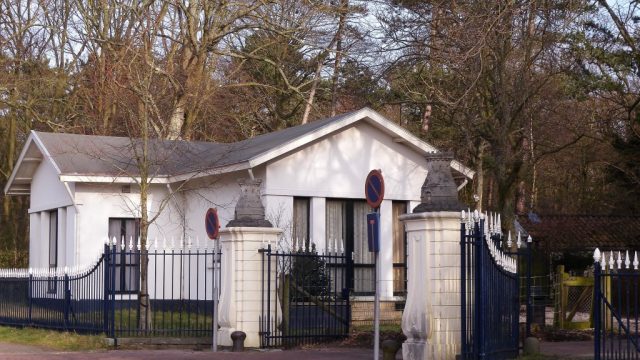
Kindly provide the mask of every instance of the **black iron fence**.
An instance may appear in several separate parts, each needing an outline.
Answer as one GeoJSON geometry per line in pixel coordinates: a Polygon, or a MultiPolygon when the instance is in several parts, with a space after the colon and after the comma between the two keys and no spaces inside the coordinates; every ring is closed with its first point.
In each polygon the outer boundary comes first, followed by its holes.
{"type": "Polygon", "coordinates": [[[298,345],[334,340],[347,337],[349,333],[350,315],[349,288],[347,274],[351,259],[342,253],[334,252],[319,254],[313,247],[309,248],[285,251],[273,251],[270,244],[262,251],[263,257],[262,264],[263,282],[260,324],[261,347],[290,347],[298,345]]]}
{"type": "Polygon", "coordinates": [[[51,329],[72,330],[79,332],[99,333],[107,331],[107,309],[104,294],[106,268],[104,253],[99,259],[96,264],[84,269],[49,269],[35,270],[21,269],[0,271],[0,324],[18,326],[32,326],[51,329]]]}
{"type": "Polygon", "coordinates": [[[461,359],[505,359],[517,357],[519,349],[519,293],[518,260],[502,249],[506,244],[501,243],[505,240],[501,235],[499,221],[490,225],[484,217],[476,213],[473,217],[466,218],[464,212],[461,229],[461,359]]]}
{"type": "Polygon", "coordinates": [[[594,305],[593,309],[594,323],[594,359],[598,360],[611,359],[640,359],[640,334],[639,329],[640,299],[639,295],[640,281],[639,263],[636,251],[631,259],[629,252],[609,252],[608,256],[596,249],[594,256],[594,305]]]}
{"type": "Polygon", "coordinates": [[[84,269],[0,270],[0,325],[29,326],[89,333],[102,333],[111,338],[134,337],[212,337],[214,308],[214,289],[219,289],[219,271],[220,253],[216,254],[214,249],[184,245],[178,247],[150,244],[144,250],[131,242],[126,247],[123,240],[118,248],[113,244],[105,245],[103,252],[95,264],[84,269]],[[143,262],[147,262],[147,271],[141,272],[143,262]],[[144,293],[149,297],[144,301],[144,293]]]}

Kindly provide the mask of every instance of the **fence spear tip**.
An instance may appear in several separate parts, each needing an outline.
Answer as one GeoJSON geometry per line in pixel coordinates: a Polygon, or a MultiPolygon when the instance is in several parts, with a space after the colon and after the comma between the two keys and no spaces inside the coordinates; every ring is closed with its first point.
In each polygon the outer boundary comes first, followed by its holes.
{"type": "Polygon", "coordinates": [[[618,251],[617,263],[618,269],[621,269],[622,265],[622,262],[621,253],[622,252],[618,251]]]}
{"type": "Polygon", "coordinates": [[[629,267],[631,263],[629,255],[629,252],[630,251],[626,250],[625,257],[625,269],[629,269],[629,267]]]}
{"type": "Polygon", "coordinates": [[[599,263],[601,259],[601,253],[599,249],[600,248],[596,248],[594,252],[593,259],[594,257],[594,262],[599,263]]]}
{"type": "Polygon", "coordinates": [[[610,269],[612,270],[614,267],[614,262],[613,251],[610,251],[609,264],[610,269]]]}

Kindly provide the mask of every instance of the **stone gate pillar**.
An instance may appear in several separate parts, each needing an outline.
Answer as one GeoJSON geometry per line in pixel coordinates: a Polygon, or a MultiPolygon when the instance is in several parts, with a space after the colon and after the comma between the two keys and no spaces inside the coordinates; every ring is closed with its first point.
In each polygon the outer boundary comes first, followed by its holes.
{"type": "Polygon", "coordinates": [[[421,204],[416,207],[411,214],[401,215],[400,220],[404,222],[407,235],[407,299],[402,319],[402,329],[407,339],[403,345],[403,359],[421,360],[432,359],[454,359],[460,351],[460,229],[460,210],[465,207],[457,199],[457,189],[449,166],[453,158],[451,153],[435,153],[427,155],[427,177],[421,189],[421,204]]]}
{"type": "Polygon", "coordinates": [[[219,313],[219,321],[218,344],[222,346],[232,346],[231,333],[238,330],[246,333],[245,347],[260,347],[259,322],[262,306],[262,255],[258,250],[263,248],[265,244],[276,244],[282,230],[272,227],[271,223],[265,219],[264,208],[260,199],[260,180],[244,180],[240,182],[241,194],[236,207],[235,219],[228,223],[226,228],[220,230],[220,239],[222,247],[221,295],[218,309],[219,313]]]}

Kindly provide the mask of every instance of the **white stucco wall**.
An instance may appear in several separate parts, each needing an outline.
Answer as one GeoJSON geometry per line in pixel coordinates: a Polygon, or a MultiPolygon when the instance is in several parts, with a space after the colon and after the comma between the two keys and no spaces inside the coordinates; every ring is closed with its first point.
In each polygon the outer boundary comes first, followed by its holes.
{"type": "Polygon", "coordinates": [[[385,200],[420,200],[420,188],[426,176],[426,162],[424,157],[400,143],[395,142],[390,136],[365,123],[361,123],[356,127],[351,127],[303,149],[269,163],[266,172],[265,195],[280,195],[334,198],[364,198],[364,181],[371,169],[381,169],[385,182],[385,200]]]}
{"type": "MultiPolygon", "coordinates": [[[[79,210],[76,228],[78,236],[74,257],[77,264],[83,265],[96,259],[103,250],[103,246],[108,235],[109,218],[140,218],[140,194],[135,185],[131,186],[130,193],[123,193],[121,184],[92,184],[86,183],[76,185],[76,202],[79,210]]],[[[160,244],[165,237],[169,241],[173,240],[177,244],[183,236],[182,226],[183,220],[181,209],[182,205],[179,196],[171,199],[149,227],[148,237],[153,245],[157,237],[160,244]]],[[[155,184],[150,187],[148,198],[148,213],[150,220],[160,211],[160,207],[169,194],[169,189],[164,185],[155,184]]]]}
{"type": "MultiPolygon", "coordinates": [[[[38,167],[33,177],[31,185],[30,208],[30,212],[34,212],[46,210],[52,210],[61,207],[71,206],[73,202],[69,192],[64,185],[59,179],[57,172],[49,160],[45,157],[38,167]]],[[[72,195],[74,186],[71,182],[69,185],[72,195]]]]}
{"type": "Polygon", "coordinates": [[[247,171],[240,171],[216,177],[209,177],[192,181],[185,186],[185,190],[183,194],[185,205],[185,233],[187,237],[198,238],[202,241],[209,241],[206,233],[204,220],[206,212],[209,208],[213,208],[217,209],[221,227],[224,228],[234,217],[235,206],[240,194],[240,188],[238,184],[238,179],[250,177],[247,171]]]}
{"type": "Polygon", "coordinates": [[[69,243],[75,242],[75,233],[74,228],[70,228],[69,223],[75,222],[75,213],[73,209],[73,200],[71,196],[76,191],[73,183],[65,185],[60,181],[56,170],[52,163],[45,157],[38,166],[33,176],[31,187],[30,206],[29,210],[30,216],[30,243],[29,266],[41,268],[49,266],[49,212],[58,210],[58,266],[69,266],[67,256],[69,249],[69,243]]]}

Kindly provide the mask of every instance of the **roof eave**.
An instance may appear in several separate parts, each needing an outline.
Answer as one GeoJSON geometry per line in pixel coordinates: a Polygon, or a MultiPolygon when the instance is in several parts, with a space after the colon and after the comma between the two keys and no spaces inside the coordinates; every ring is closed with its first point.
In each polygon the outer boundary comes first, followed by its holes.
{"type": "MultiPolygon", "coordinates": [[[[137,184],[141,182],[140,177],[132,176],[122,176],[100,175],[91,175],[69,174],[64,174],[59,176],[61,182],[90,183],[103,183],[126,184],[137,184]]],[[[149,183],[154,184],[165,184],[170,182],[168,176],[159,176],[148,179],[149,183]]]]}
{"type": "MultiPolygon", "coordinates": [[[[14,166],[11,174],[3,190],[6,195],[30,195],[30,189],[27,191],[18,191],[12,190],[17,174],[21,166],[25,159],[27,151],[28,151],[31,144],[34,143],[42,154],[44,159],[45,156],[44,147],[42,143],[38,138],[35,131],[31,130],[31,131],[14,166]]],[[[56,170],[59,169],[54,164],[56,170]]]]}
{"type": "Polygon", "coordinates": [[[194,171],[186,173],[168,177],[167,180],[168,183],[173,183],[187,181],[208,176],[218,175],[223,174],[250,169],[250,168],[254,168],[248,160],[243,162],[237,163],[200,171],[194,171]]]}

